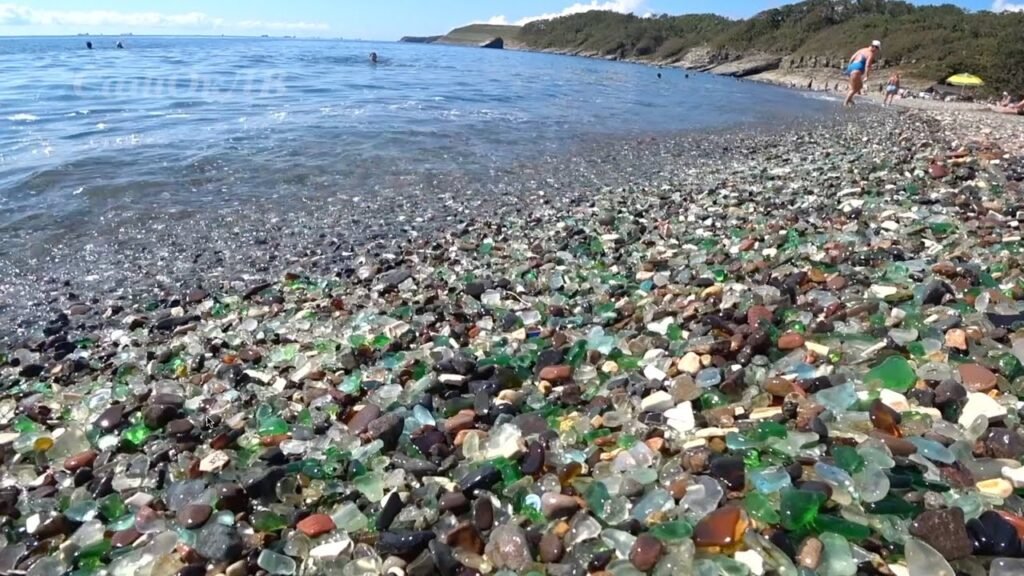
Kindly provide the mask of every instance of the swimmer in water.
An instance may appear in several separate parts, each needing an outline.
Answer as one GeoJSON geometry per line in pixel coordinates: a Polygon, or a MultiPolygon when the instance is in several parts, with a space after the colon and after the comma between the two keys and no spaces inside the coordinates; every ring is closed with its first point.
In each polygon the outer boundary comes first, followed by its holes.
{"type": "Polygon", "coordinates": [[[87,41],[86,44],[86,46],[88,50],[92,50],[93,49],[93,45],[91,41],[87,41]]]}
{"type": "Polygon", "coordinates": [[[376,52],[371,52],[370,55],[370,60],[372,64],[377,64],[378,62],[378,56],[376,52]]]}
{"type": "Polygon", "coordinates": [[[843,106],[850,106],[854,105],[854,97],[860,93],[881,48],[881,42],[875,39],[870,46],[857,51],[851,58],[847,68],[846,73],[850,76],[849,91],[843,106]]]}

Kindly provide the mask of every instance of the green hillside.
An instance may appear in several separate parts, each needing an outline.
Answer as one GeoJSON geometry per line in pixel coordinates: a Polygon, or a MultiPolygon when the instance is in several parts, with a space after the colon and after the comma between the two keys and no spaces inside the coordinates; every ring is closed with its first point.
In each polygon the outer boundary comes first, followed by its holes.
{"type": "Polygon", "coordinates": [[[517,37],[525,47],[605,56],[673,62],[690,60],[697,51],[712,64],[755,55],[773,55],[821,66],[838,67],[855,50],[876,38],[883,41],[882,65],[897,67],[918,77],[936,81],[958,72],[972,72],[988,80],[989,89],[1024,92],[1024,13],[967,12],[955,6],[914,6],[905,2],[880,0],[810,0],[765,11],[747,20],[734,21],[708,14],[645,18],[608,12],[589,12],[525,25],[517,37]]]}

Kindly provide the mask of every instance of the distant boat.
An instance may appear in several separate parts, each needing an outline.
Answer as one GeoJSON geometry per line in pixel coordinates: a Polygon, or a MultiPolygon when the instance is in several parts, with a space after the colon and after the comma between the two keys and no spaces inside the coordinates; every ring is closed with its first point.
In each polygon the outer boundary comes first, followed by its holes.
{"type": "Polygon", "coordinates": [[[262,37],[260,38],[269,38],[269,35],[265,34],[260,36],[262,37]]]}

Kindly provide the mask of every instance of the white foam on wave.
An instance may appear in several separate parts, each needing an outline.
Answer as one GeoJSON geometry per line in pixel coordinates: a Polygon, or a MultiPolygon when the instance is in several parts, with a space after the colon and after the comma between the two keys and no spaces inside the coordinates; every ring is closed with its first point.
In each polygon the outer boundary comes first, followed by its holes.
{"type": "Polygon", "coordinates": [[[14,122],[33,122],[39,120],[38,116],[32,114],[24,113],[19,113],[7,117],[7,120],[14,122]]]}

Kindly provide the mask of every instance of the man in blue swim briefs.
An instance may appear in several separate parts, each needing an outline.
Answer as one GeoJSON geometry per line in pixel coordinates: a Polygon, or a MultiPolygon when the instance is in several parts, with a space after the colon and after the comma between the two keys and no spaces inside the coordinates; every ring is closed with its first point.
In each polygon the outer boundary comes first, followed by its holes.
{"type": "Polygon", "coordinates": [[[850,76],[849,91],[843,106],[852,106],[854,103],[854,98],[861,90],[881,47],[881,42],[875,39],[870,46],[859,50],[852,56],[846,69],[846,74],[850,76]]]}

